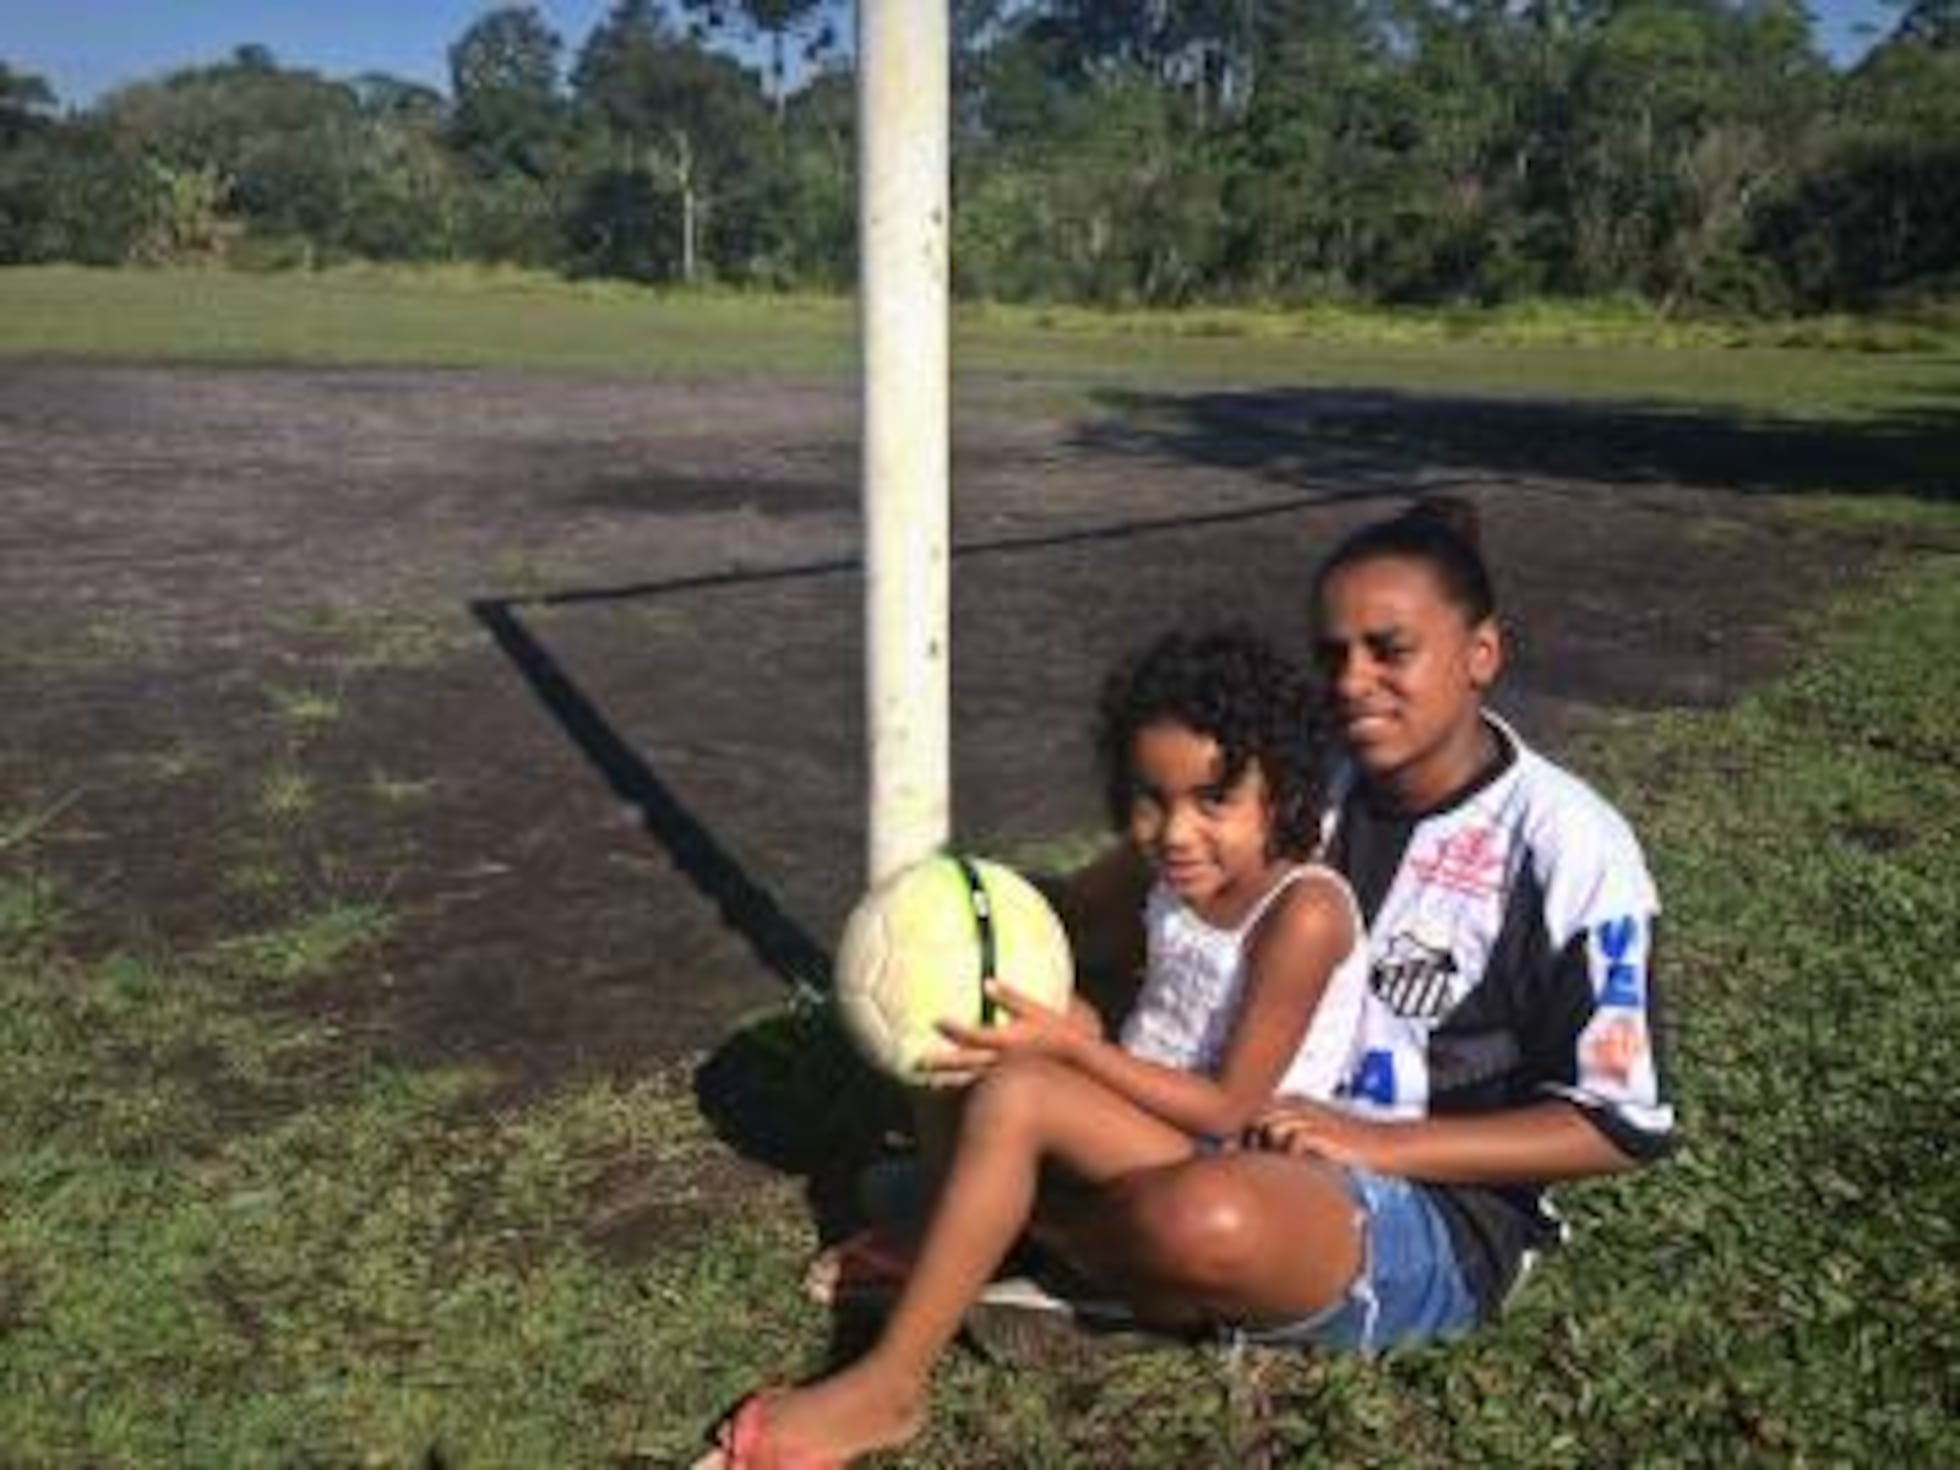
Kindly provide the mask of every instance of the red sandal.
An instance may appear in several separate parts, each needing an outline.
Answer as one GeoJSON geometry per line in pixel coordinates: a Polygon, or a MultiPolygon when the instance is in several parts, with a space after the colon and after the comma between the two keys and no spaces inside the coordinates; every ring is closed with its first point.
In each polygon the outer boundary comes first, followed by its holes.
{"type": "Polygon", "coordinates": [[[694,1464],[693,1470],[843,1470],[845,1462],[837,1458],[768,1442],[767,1409],[769,1395],[761,1391],[746,1396],[715,1430],[713,1450],[694,1464]]]}

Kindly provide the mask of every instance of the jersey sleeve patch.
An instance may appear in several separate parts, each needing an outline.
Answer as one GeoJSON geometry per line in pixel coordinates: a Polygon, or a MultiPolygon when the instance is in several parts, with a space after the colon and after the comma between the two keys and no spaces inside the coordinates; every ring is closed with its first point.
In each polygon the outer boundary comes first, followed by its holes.
{"type": "Polygon", "coordinates": [[[1636,1157],[1648,1157],[1662,1149],[1673,1126],[1672,1110],[1663,1100],[1649,1004],[1651,976],[1653,915],[1629,912],[1592,924],[1584,939],[1584,962],[1593,1000],[1590,1013],[1576,1037],[1572,1086],[1551,1089],[1580,1104],[1619,1147],[1636,1157]]]}

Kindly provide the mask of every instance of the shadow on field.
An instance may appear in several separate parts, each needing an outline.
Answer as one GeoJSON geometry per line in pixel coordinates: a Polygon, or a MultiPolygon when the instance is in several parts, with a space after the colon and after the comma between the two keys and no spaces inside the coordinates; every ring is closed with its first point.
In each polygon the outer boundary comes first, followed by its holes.
{"type": "Polygon", "coordinates": [[[902,1090],[872,1071],[854,1052],[824,1004],[802,1001],[737,1028],[698,1065],[693,1079],[697,1105],[714,1133],[743,1157],[801,1181],[816,1235],[825,1242],[838,1239],[865,1221],[856,1185],[867,1164],[907,1146],[912,1123],[902,1090]]]}
{"type": "Polygon", "coordinates": [[[794,988],[827,986],[831,967],[827,953],[748,872],[638,752],[627,743],[522,621],[510,600],[484,599],[471,604],[471,613],[482,623],[574,746],[589,760],[616,796],[639,812],[646,831],[770,971],[794,988]]]}
{"type": "Polygon", "coordinates": [[[1755,493],[1891,493],[1944,502],[1960,496],[1960,407],[1937,406],[1890,413],[1855,423],[1833,424],[1660,406],[1456,397],[1383,390],[1285,389],[1201,394],[1110,393],[1100,399],[1110,415],[1077,435],[1081,448],[1171,456],[1208,466],[1252,473],[1284,485],[1326,475],[1331,458],[1360,457],[1379,473],[1391,466],[1493,474],[1514,473],[1619,487],[1642,484],[1694,485],[1755,493]]]}
{"type": "MultiPolygon", "coordinates": [[[[789,1010],[740,1027],[699,1065],[694,1080],[697,1103],[715,1133],[745,1157],[802,1179],[819,1234],[827,1240],[852,1224],[851,1184],[864,1163],[876,1155],[885,1128],[903,1116],[830,1025],[821,997],[830,984],[831,956],[739,861],[640,753],[629,744],[522,619],[513,600],[481,599],[470,608],[558,726],[618,797],[638,811],[647,833],[768,971],[788,987],[794,999],[789,1010]]],[[[573,592],[537,601],[587,601],[626,594],[573,592]]],[[[717,576],[645,591],[641,595],[723,580],[717,576]]],[[[839,568],[817,567],[786,575],[820,575],[839,568]]],[[[739,581],[786,574],[734,574],[739,581]]]]}

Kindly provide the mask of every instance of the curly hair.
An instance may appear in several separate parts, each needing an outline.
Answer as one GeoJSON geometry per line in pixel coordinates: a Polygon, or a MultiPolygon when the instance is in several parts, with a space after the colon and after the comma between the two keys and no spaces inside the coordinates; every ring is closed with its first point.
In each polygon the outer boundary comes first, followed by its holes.
{"type": "Polygon", "coordinates": [[[1307,857],[1317,844],[1333,746],[1316,690],[1301,670],[1251,627],[1234,623],[1207,630],[1169,632],[1119,664],[1105,680],[1098,706],[1095,740],[1109,817],[1117,830],[1127,827],[1136,794],[1131,762],[1135,736],[1150,725],[1171,722],[1216,741],[1222,758],[1221,779],[1228,785],[1238,781],[1250,762],[1257,761],[1265,779],[1273,817],[1270,845],[1274,856],[1307,857]]]}

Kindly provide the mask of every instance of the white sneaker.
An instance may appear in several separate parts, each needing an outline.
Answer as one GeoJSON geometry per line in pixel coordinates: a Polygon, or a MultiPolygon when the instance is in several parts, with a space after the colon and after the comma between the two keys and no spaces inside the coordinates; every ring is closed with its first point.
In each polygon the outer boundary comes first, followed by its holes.
{"type": "Polygon", "coordinates": [[[975,1305],[999,1309],[1051,1314],[1085,1322],[1132,1322],[1134,1316],[1127,1304],[1118,1299],[1073,1292],[1028,1275],[1013,1275],[996,1279],[988,1284],[976,1298],[975,1305]]]}
{"type": "Polygon", "coordinates": [[[1113,1298],[1066,1295],[1033,1276],[1017,1275],[997,1279],[986,1286],[965,1313],[962,1326],[965,1337],[986,1359],[1006,1365],[1036,1366],[1053,1363],[1065,1355],[1088,1352],[1113,1335],[1122,1335],[1138,1326],[1133,1313],[1126,1303],[1113,1298]]]}

